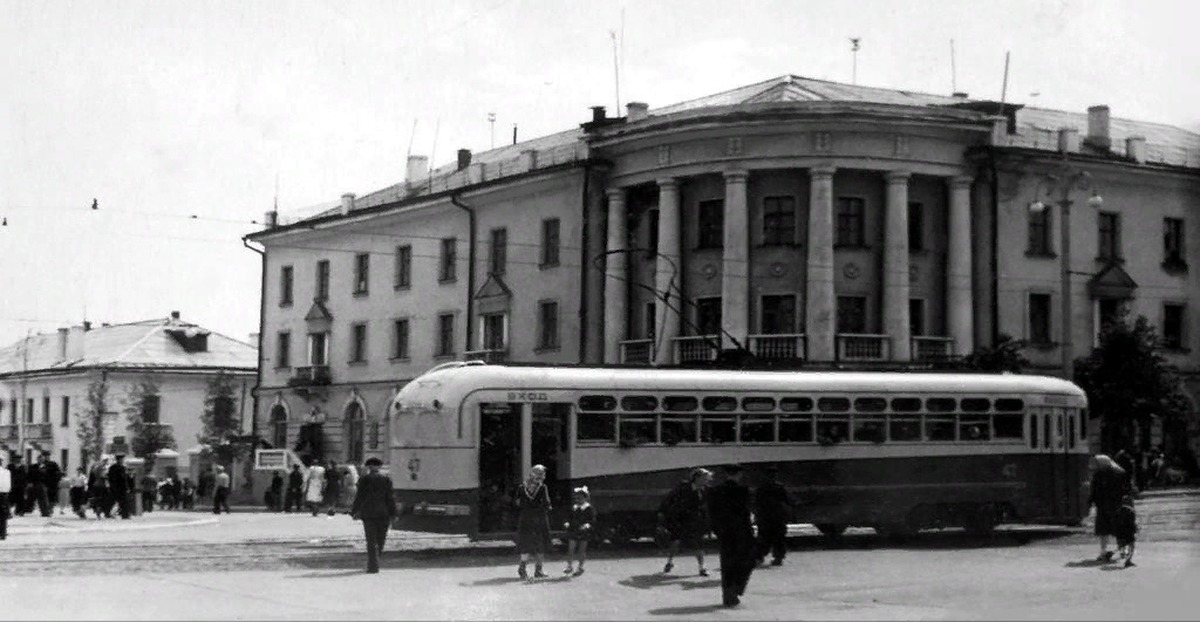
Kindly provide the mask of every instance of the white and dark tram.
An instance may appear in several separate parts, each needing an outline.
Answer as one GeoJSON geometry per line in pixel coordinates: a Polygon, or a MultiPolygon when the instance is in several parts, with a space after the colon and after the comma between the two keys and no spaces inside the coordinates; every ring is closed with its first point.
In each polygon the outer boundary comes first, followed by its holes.
{"type": "Polygon", "coordinates": [[[572,486],[588,485],[607,538],[617,541],[653,534],[659,501],[694,468],[739,463],[746,467],[750,486],[770,465],[798,503],[793,520],[817,525],[825,534],[838,534],[849,526],[872,526],[882,533],[905,534],[927,527],[958,526],[984,532],[1003,522],[1078,525],[1087,514],[1087,402],[1083,390],[1062,379],[1031,375],[882,372],[800,372],[493,365],[474,363],[446,363],[406,384],[392,403],[391,471],[400,507],[396,528],[496,538],[512,531],[511,498],[530,465],[545,464],[555,512],[566,515],[572,486]]]}

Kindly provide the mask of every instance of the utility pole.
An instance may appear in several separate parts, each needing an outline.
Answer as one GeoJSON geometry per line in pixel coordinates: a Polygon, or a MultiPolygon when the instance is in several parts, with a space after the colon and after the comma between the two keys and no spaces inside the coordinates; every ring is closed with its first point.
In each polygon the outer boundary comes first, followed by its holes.
{"type": "Polygon", "coordinates": [[[495,144],[494,129],[496,118],[496,114],[493,112],[489,112],[487,116],[488,121],[490,126],[490,137],[491,147],[489,148],[495,149],[495,144]]]}
{"type": "Polygon", "coordinates": [[[25,459],[25,418],[32,414],[28,407],[27,399],[28,367],[29,342],[33,328],[28,328],[26,338],[22,343],[22,360],[21,393],[20,403],[17,409],[15,409],[14,415],[18,420],[16,421],[18,434],[17,442],[18,450],[18,454],[25,459]]]}
{"type": "Polygon", "coordinates": [[[852,84],[857,84],[857,52],[860,48],[860,38],[854,37],[849,39],[852,45],[852,84]]]}

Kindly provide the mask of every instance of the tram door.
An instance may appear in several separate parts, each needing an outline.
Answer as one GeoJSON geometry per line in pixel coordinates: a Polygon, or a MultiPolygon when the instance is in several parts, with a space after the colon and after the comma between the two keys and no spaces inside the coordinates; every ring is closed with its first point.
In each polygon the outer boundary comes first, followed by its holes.
{"type": "Polygon", "coordinates": [[[479,483],[479,533],[489,533],[516,529],[512,514],[512,498],[524,476],[522,460],[522,405],[518,403],[480,403],[479,408],[480,424],[479,483]]]}
{"type": "Polygon", "coordinates": [[[569,508],[571,503],[570,486],[570,432],[569,427],[571,403],[533,403],[531,407],[531,413],[529,466],[540,464],[547,468],[546,483],[551,496],[552,505],[556,508],[569,508]]]}
{"type": "Polygon", "coordinates": [[[1063,509],[1065,517],[1079,517],[1086,512],[1085,504],[1086,500],[1081,493],[1083,489],[1082,474],[1077,466],[1074,452],[1080,437],[1081,416],[1085,416],[1078,408],[1057,409],[1062,412],[1061,418],[1063,422],[1061,447],[1056,460],[1060,461],[1063,473],[1064,491],[1064,504],[1063,509]]]}
{"type": "Polygon", "coordinates": [[[1041,453],[1050,476],[1045,490],[1049,495],[1049,508],[1053,517],[1057,518],[1078,516],[1080,511],[1080,474],[1072,467],[1071,452],[1077,443],[1079,410],[1055,407],[1035,409],[1034,423],[1040,423],[1041,453]]]}

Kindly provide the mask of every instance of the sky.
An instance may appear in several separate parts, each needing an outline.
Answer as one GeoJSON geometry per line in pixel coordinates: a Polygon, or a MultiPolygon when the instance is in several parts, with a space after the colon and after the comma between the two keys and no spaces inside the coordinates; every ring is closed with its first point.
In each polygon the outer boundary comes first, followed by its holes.
{"type": "Polygon", "coordinates": [[[647,2],[573,0],[267,1],[0,1],[0,219],[0,345],[71,324],[138,321],[181,312],[183,319],[245,341],[258,327],[261,258],[241,242],[276,202],[283,214],[305,213],[350,191],[362,195],[403,180],[407,153],[431,156],[437,166],[450,162],[460,147],[480,151],[510,141],[514,123],[522,140],[568,129],[589,119],[592,105],[617,106],[614,48],[620,70],[620,100],[661,106],[788,74],[850,83],[855,68],[849,38],[858,37],[857,82],[864,85],[995,99],[1083,113],[1089,105],[1108,104],[1114,116],[1200,129],[1200,47],[1194,43],[1197,14],[1190,2],[1142,0],[981,0],[935,1],[681,0],[647,2]],[[1004,90],[1005,52],[1012,56],[1004,90]]]}

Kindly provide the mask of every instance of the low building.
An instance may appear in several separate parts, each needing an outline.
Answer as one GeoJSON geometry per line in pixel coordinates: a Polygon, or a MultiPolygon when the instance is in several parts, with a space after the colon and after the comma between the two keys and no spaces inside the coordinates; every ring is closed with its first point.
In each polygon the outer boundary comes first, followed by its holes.
{"type": "Polygon", "coordinates": [[[48,451],[68,473],[85,463],[77,431],[82,417],[93,408],[88,398],[90,386],[106,385],[107,391],[103,420],[103,451],[132,453],[126,411],[136,384],[148,381],[158,387],[157,399],[145,400],[144,419],[170,428],[177,445],[176,451],[162,451],[156,469],[160,473],[177,470],[181,476],[197,474],[198,441],[209,383],[219,372],[229,375],[236,385],[232,413],[249,423],[258,352],[253,346],[181,320],[177,311],[167,318],[94,327],[89,323],[60,329],[55,333],[34,335],[0,350],[0,451],[29,460],[42,451],[48,451]]]}

